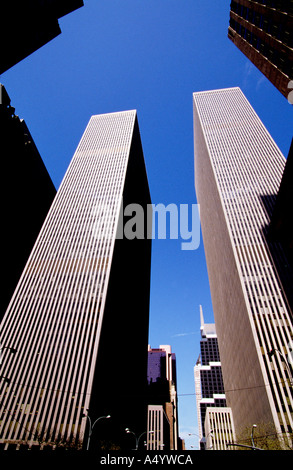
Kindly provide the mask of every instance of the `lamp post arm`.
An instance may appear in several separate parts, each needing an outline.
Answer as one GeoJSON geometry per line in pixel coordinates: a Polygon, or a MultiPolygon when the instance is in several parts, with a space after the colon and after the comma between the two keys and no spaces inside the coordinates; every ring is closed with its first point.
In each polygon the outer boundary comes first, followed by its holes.
{"type": "Polygon", "coordinates": [[[262,450],[265,450],[257,447],[241,444],[231,443],[227,443],[227,446],[234,446],[246,448],[250,448],[252,450],[260,450],[264,451],[262,450]]]}
{"type": "Polygon", "coordinates": [[[105,418],[104,416],[97,418],[94,422],[92,426],[92,431],[95,425],[100,419],[105,418]]]}
{"type": "Polygon", "coordinates": [[[89,423],[89,435],[91,435],[92,431],[92,426],[91,419],[89,415],[87,415],[86,418],[88,419],[89,423]]]}
{"type": "Polygon", "coordinates": [[[286,357],[285,356],[280,350],[274,348],[269,352],[269,356],[272,357],[272,354],[273,356],[274,352],[278,352],[281,357],[284,361],[286,365],[289,374],[289,378],[291,386],[293,386],[293,377],[291,369],[286,357]]]}
{"type": "Polygon", "coordinates": [[[92,432],[92,428],[91,419],[89,415],[86,415],[87,420],[88,418],[89,424],[89,430],[87,442],[87,451],[89,448],[90,440],[92,432]]]}
{"type": "Polygon", "coordinates": [[[142,436],[148,432],[146,431],[145,431],[141,433],[137,440],[137,447],[138,449],[139,442],[142,436]]]}
{"type": "Polygon", "coordinates": [[[131,434],[133,434],[134,438],[135,438],[136,444],[135,450],[138,450],[139,442],[142,436],[148,432],[146,431],[143,432],[137,437],[135,433],[128,428],[127,428],[125,429],[126,433],[131,434]]]}

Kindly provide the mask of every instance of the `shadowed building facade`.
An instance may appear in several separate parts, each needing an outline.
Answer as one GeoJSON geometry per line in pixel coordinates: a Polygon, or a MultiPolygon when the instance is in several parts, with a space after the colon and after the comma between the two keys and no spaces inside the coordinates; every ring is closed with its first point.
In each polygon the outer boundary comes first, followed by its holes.
{"type": "Polygon", "coordinates": [[[2,229],[1,237],[4,248],[1,255],[1,276],[2,280],[0,302],[0,321],[3,316],[43,223],[56,194],[56,190],[25,122],[16,115],[9,96],[4,86],[0,83],[0,128],[1,168],[1,199],[2,203],[1,210],[2,229]]]}
{"type": "Polygon", "coordinates": [[[194,93],[195,186],[198,202],[201,208],[201,223],[220,354],[227,406],[232,408],[236,434],[240,433],[244,428],[260,423],[274,426],[277,435],[290,440],[293,422],[292,411],[293,401],[291,379],[291,372],[282,357],[288,358],[290,343],[293,337],[292,313],[281,278],[279,269],[285,271],[284,276],[292,280],[292,273],[280,243],[268,244],[267,236],[275,203],[285,166],[286,160],[239,88],[226,89],[194,93]],[[274,258],[270,251],[274,248],[274,258]]]}
{"type": "MultiPolygon", "coordinates": [[[[283,246],[292,269],[293,265],[293,233],[291,220],[292,214],[291,216],[293,201],[293,187],[292,183],[293,179],[293,138],[292,140],[280,186],[270,225],[269,235],[271,240],[281,242],[283,246]]],[[[288,297],[290,301],[291,309],[293,304],[293,288],[289,278],[288,293],[288,297]]]]}
{"type": "Polygon", "coordinates": [[[293,88],[293,48],[293,4],[292,0],[232,0],[230,10],[230,22],[228,30],[228,37],[239,49],[271,82],[287,99],[293,88]]]}
{"type": "Polygon", "coordinates": [[[58,19],[71,12],[83,6],[83,0],[27,0],[23,2],[12,0],[5,0],[1,5],[1,17],[0,40],[1,44],[0,73],[1,74],[50,41],[61,33],[58,19]]]}
{"type": "Polygon", "coordinates": [[[136,110],[91,117],[62,182],[35,244],[1,324],[1,345],[16,348],[16,353],[3,352],[0,374],[10,380],[10,385],[2,378],[0,385],[1,418],[0,427],[0,442],[5,449],[25,444],[36,448],[62,445],[81,449],[89,433],[89,419],[93,422],[99,417],[111,415],[111,419],[100,420],[95,427],[91,438],[94,448],[102,447],[102,441],[115,448],[122,448],[126,440],[125,426],[139,432],[146,429],[147,410],[146,406],[147,364],[151,239],[128,239],[118,234],[124,207],[133,202],[144,208],[151,202],[137,119],[136,110]],[[120,357],[127,345],[131,345],[131,354],[120,357]]]}

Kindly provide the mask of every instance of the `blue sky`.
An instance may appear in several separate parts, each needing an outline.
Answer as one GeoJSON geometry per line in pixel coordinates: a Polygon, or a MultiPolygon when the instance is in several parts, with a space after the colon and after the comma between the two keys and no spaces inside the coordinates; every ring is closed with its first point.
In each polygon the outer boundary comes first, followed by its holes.
{"type": "MultiPolygon", "coordinates": [[[[292,106],[227,38],[230,0],[84,0],[84,7],[60,19],[62,34],[2,75],[0,80],[6,87],[18,115],[25,120],[57,189],[91,115],[133,109],[137,111],[152,200],[153,204],[196,204],[194,184],[192,92],[236,86],[240,87],[286,157],[292,138],[292,106]]],[[[193,368],[199,354],[199,305],[202,304],[206,322],[214,322],[202,239],[196,251],[181,251],[181,240],[153,240],[150,316],[150,345],[155,348],[162,344],[170,344],[177,357],[177,369],[180,436],[186,439],[186,448],[197,447],[197,436],[187,437],[188,433],[197,434],[196,402],[194,392],[193,368]]]]}

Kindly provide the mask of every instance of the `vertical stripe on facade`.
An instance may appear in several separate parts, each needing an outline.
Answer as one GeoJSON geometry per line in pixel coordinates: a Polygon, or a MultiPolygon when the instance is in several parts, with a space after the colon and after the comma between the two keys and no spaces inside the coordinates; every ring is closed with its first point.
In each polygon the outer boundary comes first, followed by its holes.
{"type": "Polygon", "coordinates": [[[0,380],[1,421],[0,426],[0,442],[34,443],[39,444],[44,440],[48,442],[61,438],[73,441],[82,439],[85,422],[82,418],[84,410],[88,408],[97,353],[104,304],[119,215],[130,148],[136,115],[135,110],[120,113],[92,116],[62,182],[24,270],[1,325],[0,344],[18,349],[16,354],[3,353],[1,374],[10,378],[10,384],[0,380]]]}

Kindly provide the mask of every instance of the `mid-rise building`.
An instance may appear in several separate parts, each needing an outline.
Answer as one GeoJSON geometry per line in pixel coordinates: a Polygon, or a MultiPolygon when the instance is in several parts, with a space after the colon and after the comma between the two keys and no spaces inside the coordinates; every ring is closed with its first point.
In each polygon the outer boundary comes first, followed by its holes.
{"type": "Polygon", "coordinates": [[[178,406],[177,401],[176,356],[171,350],[171,346],[167,345],[161,345],[158,349],[148,347],[148,372],[147,376],[148,386],[148,427],[147,431],[148,437],[148,449],[153,450],[178,450],[181,445],[181,442],[178,436],[178,406]]]}
{"type": "Polygon", "coordinates": [[[96,449],[103,440],[105,445],[122,448],[127,439],[125,428],[130,428],[138,433],[146,429],[147,417],[146,391],[151,242],[147,237],[130,239],[117,232],[126,207],[134,202],[144,209],[151,202],[136,111],[121,112],[92,116],[81,139],[32,250],[1,324],[0,339],[1,346],[14,348],[16,352],[12,355],[9,350],[3,350],[0,372],[0,407],[1,411],[0,442],[5,450],[26,445],[32,448],[51,448],[62,446],[82,449],[89,436],[96,449]],[[109,415],[110,419],[99,419],[91,435],[90,427],[97,419],[109,415]],[[127,345],[131,345],[131,354],[127,354],[127,345]]]}
{"type": "Polygon", "coordinates": [[[195,185],[198,202],[201,208],[201,225],[218,340],[227,406],[232,408],[235,430],[238,436],[247,427],[260,423],[274,429],[283,446],[290,445],[293,421],[292,413],[293,403],[292,375],[286,361],[293,336],[292,314],[284,283],[280,280],[286,277],[293,286],[293,276],[282,245],[278,242],[268,242],[268,234],[275,203],[284,171],[286,160],[267,130],[240,89],[232,88],[194,93],[195,185]]]}
{"type": "Polygon", "coordinates": [[[206,445],[205,450],[231,450],[237,447],[229,445],[236,442],[236,437],[235,432],[232,412],[231,408],[225,407],[208,407],[206,411],[205,420],[205,427],[206,445]]]}
{"type": "Polygon", "coordinates": [[[216,330],[214,323],[205,324],[202,308],[200,305],[200,329],[201,333],[200,348],[200,354],[194,369],[195,386],[197,406],[199,436],[200,440],[200,449],[206,450],[206,441],[205,424],[207,408],[212,407],[226,407],[226,400],[223,381],[220,358],[216,330]]]}
{"type": "Polygon", "coordinates": [[[164,407],[163,405],[148,405],[148,411],[147,434],[147,442],[146,440],[148,450],[162,450],[162,451],[170,449],[170,423],[164,407]]]}
{"type": "Polygon", "coordinates": [[[1,257],[1,275],[2,283],[0,301],[0,321],[3,316],[28,258],[50,207],[56,194],[56,190],[27,126],[24,120],[15,114],[15,109],[11,104],[11,100],[4,86],[0,83],[0,128],[1,168],[2,179],[1,184],[1,198],[3,202],[1,212],[2,228],[1,239],[4,247],[1,257]]]}
{"type": "Polygon", "coordinates": [[[58,19],[71,12],[83,6],[83,0],[27,0],[24,2],[13,0],[4,0],[1,5],[1,17],[0,40],[1,44],[0,69],[1,74],[50,41],[61,33],[58,19]]]}
{"type": "Polygon", "coordinates": [[[228,30],[228,37],[239,49],[271,82],[287,99],[293,87],[290,83],[293,79],[293,0],[232,0],[230,10],[230,24],[228,30]]]}

